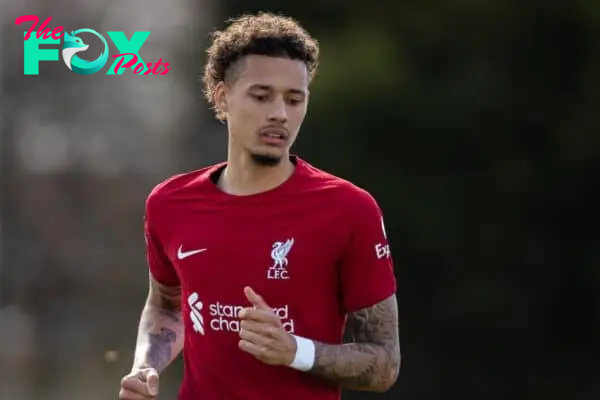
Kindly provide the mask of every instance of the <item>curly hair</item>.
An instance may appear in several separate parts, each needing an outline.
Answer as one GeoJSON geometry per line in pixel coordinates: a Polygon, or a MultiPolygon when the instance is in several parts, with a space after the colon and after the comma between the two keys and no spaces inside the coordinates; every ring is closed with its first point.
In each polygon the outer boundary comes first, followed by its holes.
{"type": "MultiPolygon", "coordinates": [[[[213,109],[217,109],[214,103],[214,92],[218,83],[230,78],[231,68],[241,58],[248,55],[261,55],[277,57],[284,57],[305,62],[311,81],[316,73],[319,61],[319,46],[317,40],[312,37],[293,18],[262,12],[255,15],[246,15],[227,21],[231,23],[224,31],[217,31],[212,34],[213,41],[207,52],[207,59],[202,80],[204,94],[213,109]]],[[[216,110],[218,119],[224,119],[220,112],[216,110]]]]}

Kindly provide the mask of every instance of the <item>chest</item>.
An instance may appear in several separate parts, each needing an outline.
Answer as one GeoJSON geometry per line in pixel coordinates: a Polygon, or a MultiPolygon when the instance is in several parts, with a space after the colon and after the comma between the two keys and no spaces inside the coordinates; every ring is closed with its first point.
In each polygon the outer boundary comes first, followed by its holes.
{"type": "Polygon", "coordinates": [[[244,302],[243,290],[244,286],[251,286],[269,302],[275,304],[287,302],[291,296],[301,297],[310,291],[315,295],[331,296],[338,288],[338,263],[347,239],[343,225],[343,217],[338,209],[316,211],[310,204],[299,204],[286,207],[266,207],[254,209],[200,211],[181,213],[177,221],[173,221],[171,233],[166,244],[166,251],[180,278],[184,292],[202,292],[205,299],[226,299],[230,302],[244,302]]]}

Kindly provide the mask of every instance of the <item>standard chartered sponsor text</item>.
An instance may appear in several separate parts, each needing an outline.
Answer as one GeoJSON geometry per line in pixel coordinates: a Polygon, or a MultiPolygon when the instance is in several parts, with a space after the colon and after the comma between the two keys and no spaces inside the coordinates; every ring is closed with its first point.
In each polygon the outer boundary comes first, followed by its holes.
{"type": "MultiPolygon", "coordinates": [[[[240,311],[245,308],[245,306],[224,304],[217,302],[209,305],[208,311],[211,318],[209,324],[210,328],[214,331],[240,332],[240,321],[238,318],[240,311]]],[[[283,328],[289,333],[295,333],[294,320],[289,317],[289,305],[285,305],[281,307],[274,307],[273,311],[281,320],[283,328]]]]}

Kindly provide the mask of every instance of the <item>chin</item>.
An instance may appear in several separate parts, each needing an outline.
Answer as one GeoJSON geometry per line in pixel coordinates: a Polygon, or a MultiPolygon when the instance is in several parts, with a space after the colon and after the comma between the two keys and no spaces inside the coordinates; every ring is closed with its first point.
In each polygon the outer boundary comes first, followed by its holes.
{"type": "Polygon", "coordinates": [[[262,166],[275,166],[280,164],[284,157],[284,155],[279,152],[275,152],[271,151],[272,152],[251,152],[250,155],[255,164],[262,166]]]}

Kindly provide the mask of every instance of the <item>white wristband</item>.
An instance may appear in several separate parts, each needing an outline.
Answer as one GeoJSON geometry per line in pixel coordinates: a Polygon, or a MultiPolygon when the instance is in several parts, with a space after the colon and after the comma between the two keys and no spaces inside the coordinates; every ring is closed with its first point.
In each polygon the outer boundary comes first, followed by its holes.
{"type": "Polygon", "coordinates": [[[288,367],[302,371],[306,371],[310,370],[313,366],[315,361],[315,346],[313,341],[309,339],[300,336],[292,335],[295,339],[297,344],[297,348],[295,357],[293,362],[288,367]]]}

